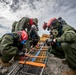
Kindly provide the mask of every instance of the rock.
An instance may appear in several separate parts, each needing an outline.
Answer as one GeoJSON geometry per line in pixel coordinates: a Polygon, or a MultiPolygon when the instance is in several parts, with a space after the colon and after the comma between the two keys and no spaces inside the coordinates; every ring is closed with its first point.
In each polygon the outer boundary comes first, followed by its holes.
{"type": "Polygon", "coordinates": [[[7,68],[3,68],[1,72],[3,73],[1,74],[4,74],[8,72],[8,69],[7,68]]]}

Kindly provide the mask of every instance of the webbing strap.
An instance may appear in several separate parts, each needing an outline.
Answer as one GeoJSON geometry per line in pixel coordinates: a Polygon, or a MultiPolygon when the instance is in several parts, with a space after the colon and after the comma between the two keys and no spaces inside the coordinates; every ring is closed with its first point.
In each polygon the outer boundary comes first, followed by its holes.
{"type": "MultiPolygon", "coordinates": [[[[43,46],[42,46],[38,52],[37,52],[35,56],[38,56],[39,55],[41,50],[42,50],[43,46]]],[[[32,62],[36,60],[36,57],[35,57],[31,60],[32,62]]]]}

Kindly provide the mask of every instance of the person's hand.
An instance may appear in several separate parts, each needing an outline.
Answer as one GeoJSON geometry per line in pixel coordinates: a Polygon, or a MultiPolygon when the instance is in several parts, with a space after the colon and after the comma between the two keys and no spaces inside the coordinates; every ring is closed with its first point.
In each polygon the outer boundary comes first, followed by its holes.
{"type": "Polygon", "coordinates": [[[56,43],[56,39],[52,39],[54,40],[52,41],[56,43]]]}

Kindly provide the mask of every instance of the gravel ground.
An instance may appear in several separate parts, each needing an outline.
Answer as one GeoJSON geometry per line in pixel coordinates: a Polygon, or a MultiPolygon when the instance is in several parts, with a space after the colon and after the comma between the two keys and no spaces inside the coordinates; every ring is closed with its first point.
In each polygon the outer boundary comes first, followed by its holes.
{"type": "MultiPolygon", "coordinates": [[[[47,66],[45,68],[42,75],[62,75],[62,71],[63,72],[67,70],[71,70],[70,69],[66,64],[65,66],[62,62],[62,59],[60,59],[51,54],[50,54],[48,58],[47,66]]],[[[12,66],[11,66],[10,70],[15,67],[13,66],[16,66],[16,63],[12,66]]],[[[5,75],[7,75],[6,73],[5,75]]],[[[1,70],[0,69],[0,71],[1,71],[1,70]]],[[[0,73],[0,75],[1,75],[1,74],[0,73]]]]}
{"type": "Polygon", "coordinates": [[[62,59],[60,59],[51,54],[50,54],[48,58],[48,60],[46,68],[44,70],[43,75],[62,75],[62,71],[63,72],[67,70],[71,70],[70,69],[66,64],[65,66],[62,62],[62,59]]]}

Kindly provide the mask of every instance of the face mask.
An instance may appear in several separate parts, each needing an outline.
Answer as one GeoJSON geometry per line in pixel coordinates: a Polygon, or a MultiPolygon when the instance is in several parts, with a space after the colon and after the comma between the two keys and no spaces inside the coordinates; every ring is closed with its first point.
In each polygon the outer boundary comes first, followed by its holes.
{"type": "Polygon", "coordinates": [[[51,27],[51,29],[58,29],[59,25],[60,27],[59,23],[54,23],[51,27]]]}
{"type": "Polygon", "coordinates": [[[58,36],[58,30],[57,29],[54,29],[51,31],[52,35],[56,36],[54,37],[58,36]]]}

